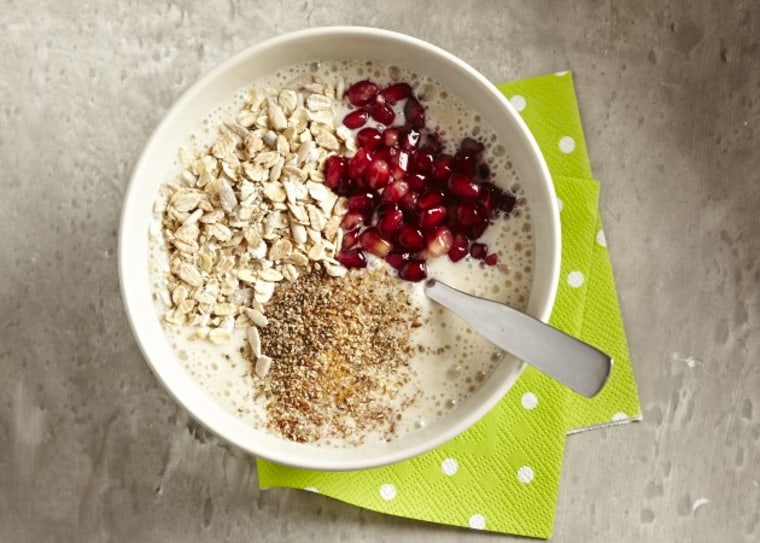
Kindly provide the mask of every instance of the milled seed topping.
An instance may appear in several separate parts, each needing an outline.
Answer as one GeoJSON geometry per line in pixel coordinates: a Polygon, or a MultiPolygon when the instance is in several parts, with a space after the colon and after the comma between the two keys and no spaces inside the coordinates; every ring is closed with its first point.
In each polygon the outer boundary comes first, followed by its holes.
{"type": "Polygon", "coordinates": [[[267,306],[269,323],[261,332],[261,347],[273,360],[266,379],[261,382],[261,387],[268,400],[269,428],[295,441],[306,442],[335,438],[361,443],[370,432],[382,439],[392,439],[403,410],[415,400],[414,392],[404,395],[403,387],[413,379],[409,361],[414,350],[410,340],[412,328],[419,325],[419,316],[407,293],[384,268],[370,271],[354,272],[341,279],[331,277],[319,269],[301,276],[295,282],[280,284],[267,306]]]}

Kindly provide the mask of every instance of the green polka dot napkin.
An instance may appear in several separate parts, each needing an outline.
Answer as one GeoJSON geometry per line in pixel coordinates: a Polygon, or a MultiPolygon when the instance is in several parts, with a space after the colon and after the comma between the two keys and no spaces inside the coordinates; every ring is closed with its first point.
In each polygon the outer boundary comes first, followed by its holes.
{"type": "Polygon", "coordinates": [[[640,407],[597,204],[599,186],[592,176],[570,72],[564,72],[497,86],[521,114],[537,139],[550,169],[561,206],[562,256],[560,284],[550,323],[614,356],[614,367],[608,383],[597,397],[586,400],[529,367],[500,403],[476,425],[444,445],[424,455],[386,467],[352,472],[326,473],[284,467],[262,460],[257,461],[261,488],[284,486],[311,490],[365,508],[394,515],[457,526],[542,538],[551,537],[556,506],[565,438],[568,433],[641,419],[640,407]]]}

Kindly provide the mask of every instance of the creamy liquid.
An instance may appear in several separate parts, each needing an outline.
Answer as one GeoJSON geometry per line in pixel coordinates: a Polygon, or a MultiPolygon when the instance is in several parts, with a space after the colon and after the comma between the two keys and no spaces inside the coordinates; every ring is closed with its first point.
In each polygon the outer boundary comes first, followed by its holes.
{"type": "MultiPolygon", "coordinates": [[[[445,256],[428,261],[429,275],[471,294],[506,303],[521,310],[527,306],[533,275],[533,241],[529,207],[522,197],[518,177],[503,146],[498,143],[492,129],[477,116],[471,113],[451,92],[429,79],[396,67],[383,68],[368,62],[333,61],[308,63],[285,69],[269,77],[254,81],[235,95],[228,104],[211,112],[194,133],[190,135],[185,147],[195,152],[206,148],[216,139],[219,123],[234,118],[250,87],[287,88],[289,82],[304,74],[315,73],[326,82],[333,83],[342,76],[347,83],[369,78],[382,86],[394,81],[406,81],[412,85],[426,109],[427,125],[442,134],[450,153],[464,136],[476,137],[487,146],[483,155],[491,169],[491,180],[496,184],[517,194],[521,205],[509,219],[500,219],[490,226],[480,240],[500,256],[498,266],[487,266],[468,257],[454,264],[445,256]]],[[[422,313],[424,325],[413,332],[413,341],[420,349],[410,362],[416,379],[409,385],[420,392],[418,403],[405,411],[399,425],[399,434],[419,429],[441,417],[475,392],[505,354],[475,333],[456,316],[426,299],[421,285],[401,281],[422,313]]],[[[256,397],[257,379],[253,377],[249,361],[240,354],[245,341],[245,330],[236,330],[229,344],[219,346],[203,340],[190,339],[194,329],[165,324],[166,333],[177,356],[191,376],[214,398],[227,409],[255,427],[266,427],[265,399],[256,397]]],[[[163,317],[168,254],[160,233],[160,217],[157,213],[151,226],[150,262],[157,312],[163,317]]],[[[386,265],[381,261],[370,258],[370,266],[386,265]]],[[[330,445],[341,446],[346,444],[334,441],[330,445]]],[[[180,174],[178,164],[174,175],[180,174]]]]}

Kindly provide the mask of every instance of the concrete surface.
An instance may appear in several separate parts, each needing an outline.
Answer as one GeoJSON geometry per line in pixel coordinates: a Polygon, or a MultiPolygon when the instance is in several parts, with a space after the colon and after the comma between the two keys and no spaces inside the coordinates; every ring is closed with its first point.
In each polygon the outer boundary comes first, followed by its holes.
{"type": "Polygon", "coordinates": [[[602,183],[602,210],[645,413],[644,423],[569,438],[553,541],[760,541],[760,37],[760,10],[757,1],[607,2],[497,1],[425,3],[309,0],[282,7],[275,1],[86,2],[5,0],[0,8],[0,218],[0,540],[4,542],[113,541],[301,541],[307,539],[356,541],[489,541],[509,538],[422,524],[367,512],[316,495],[286,490],[259,492],[252,461],[193,428],[151,375],[129,333],[118,290],[115,253],[119,209],[130,171],[151,130],[180,93],[201,74],[244,47],[289,30],[336,23],[373,25],[411,33],[454,52],[496,81],[574,69],[593,166],[602,183]],[[701,497],[710,503],[691,511],[701,497]]]}

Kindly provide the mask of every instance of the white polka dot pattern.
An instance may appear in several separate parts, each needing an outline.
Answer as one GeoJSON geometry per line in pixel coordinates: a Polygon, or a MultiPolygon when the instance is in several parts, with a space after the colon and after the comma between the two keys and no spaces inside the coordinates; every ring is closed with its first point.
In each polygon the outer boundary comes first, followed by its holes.
{"type": "Polygon", "coordinates": [[[475,514],[470,517],[468,524],[470,528],[480,530],[485,529],[486,521],[483,515],[479,514],[475,514]]]}
{"type": "Polygon", "coordinates": [[[515,95],[509,100],[513,106],[518,112],[522,112],[525,108],[527,104],[525,98],[520,95],[515,95]]]}
{"type": "Polygon", "coordinates": [[[451,476],[455,474],[458,470],[458,463],[455,459],[451,458],[446,458],[441,464],[441,468],[444,474],[451,476]]]}
{"type": "Polygon", "coordinates": [[[575,140],[572,137],[566,136],[559,140],[559,147],[562,152],[568,154],[574,151],[576,146],[575,140]]]}
{"type": "Polygon", "coordinates": [[[571,272],[570,273],[567,278],[567,282],[572,288],[577,288],[583,285],[585,278],[582,272],[576,270],[571,272]]]}
{"type": "Polygon", "coordinates": [[[538,399],[535,393],[531,392],[527,392],[522,395],[521,400],[521,406],[527,410],[531,410],[535,408],[538,404],[538,399]]]}
{"type": "Polygon", "coordinates": [[[379,490],[380,495],[384,500],[388,501],[393,500],[396,496],[396,487],[391,484],[383,484],[379,490]]]}
{"type": "Polygon", "coordinates": [[[532,482],[534,478],[534,473],[533,469],[529,466],[522,466],[517,473],[517,477],[520,482],[524,484],[527,484],[532,482]]]}

